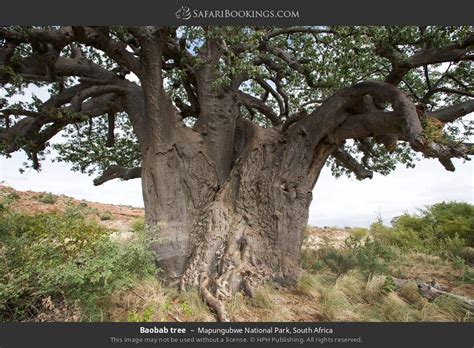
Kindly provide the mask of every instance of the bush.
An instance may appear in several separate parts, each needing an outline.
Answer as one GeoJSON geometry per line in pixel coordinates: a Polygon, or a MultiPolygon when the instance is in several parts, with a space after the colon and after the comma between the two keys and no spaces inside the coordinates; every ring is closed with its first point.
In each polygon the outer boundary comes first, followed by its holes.
{"type": "Polygon", "coordinates": [[[380,242],[371,238],[367,238],[363,243],[361,238],[352,236],[347,238],[345,242],[346,245],[354,256],[357,266],[364,271],[371,273],[383,273],[387,268],[388,263],[394,258],[393,252],[387,247],[380,242]]]}
{"type": "Polygon", "coordinates": [[[466,262],[470,264],[474,264],[474,248],[470,247],[465,247],[461,249],[459,256],[463,258],[466,262]]]}
{"type": "Polygon", "coordinates": [[[138,233],[146,231],[145,230],[145,225],[144,218],[136,218],[132,223],[131,227],[133,231],[138,233]]]}
{"type": "Polygon", "coordinates": [[[320,257],[322,262],[338,275],[345,273],[352,269],[356,266],[356,261],[354,256],[349,250],[345,249],[340,250],[332,247],[328,248],[320,249],[319,257],[320,257]]]}
{"type": "MultiPolygon", "coordinates": [[[[315,252],[316,257],[313,261],[312,265],[319,265],[318,261],[323,263],[338,275],[346,273],[351,269],[358,268],[368,274],[377,273],[382,273],[386,270],[389,263],[393,258],[394,254],[391,250],[380,242],[371,238],[362,239],[361,237],[350,236],[345,240],[345,244],[343,248],[339,249],[332,247],[321,248],[315,252]]],[[[309,264],[310,261],[305,262],[309,264]]]]}
{"type": "Polygon", "coordinates": [[[55,204],[57,200],[57,198],[54,194],[50,193],[45,193],[47,194],[42,194],[38,197],[38,201],[45,204],[55,204]]]}
{"type": "Polygon", "coordinates": [[[7,195],[7,199],[14,200],[16,200],[20,199],[20,195],[19,194],[15,192],[12,192],[7,195]]]}
{"type": "Polygon", "coordinates": [[[101,221],[105,221],[112,220],[113,216],[112,213],[111,213],[107,211],[103,212],[98,214],[98,215],[101,221]]]}
{"type": "Polygon", "coordinates": [[[460,239],[466,240],[466,246],[474,247],[474,205],[466,203],[456,202],[444,202],[435,204],[422,211],[424,220],[431,223],[436,234],[443,239],[448,237],[453,239],[457,234],[460,239]]]}
{"type": "Polygon", "coordinates": [[[419,252],[443,256],[446,258],[453,258],[462,255],[465,247],[472,247],[474,244],[474,206],[467,203],[451,202],[443,202],[427,207],[418,214],[404,214],[392,220],[392,227],[384,226],[381,220],[373,224],[370,229],[371,233],[378,240],[384,244],[392,245],[403,251],[419,252]]]}
{"type": "Polygon", "coordinates": [[[45,299],[51,299],[52,303],[78,305],[82,308],[86,320],[93,320],[97,318],[99,301],[103,300],[115,290],[129,286],[139,279],[156,273],[152,254],[148,250],[146,237],[137,238],[126,246],[112,241],[109,237],[110,231],[94,222],[87,221],[78,209],[67,209],[65,213],[40,214],[33,216],[13,212],[9,209],[4,209],[0,214],[0,288],[0,321],[14,321],[33,320],[38,313],[45,299]]]}
{"type": "Polygon", "coordinates": [[[369,235],[369,231],[367,228],[363,228],[358,227],[350,229],[350,232],[352,236],[357,237],[363,239],[368,237],[369,235]]]}

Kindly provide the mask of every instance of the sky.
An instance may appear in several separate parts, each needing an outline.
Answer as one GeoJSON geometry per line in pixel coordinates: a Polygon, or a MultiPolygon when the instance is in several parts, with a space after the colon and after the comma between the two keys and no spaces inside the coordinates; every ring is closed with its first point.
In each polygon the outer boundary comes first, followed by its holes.
{"type": "MultiPolygon", "coordinates": [[[[387,176],[374,173],[374,178],[361,181],[352,178],[342,177],[337,179],[332,176],[328,167],[324,168],[313,191],[313,200],[309,212],[309,224],[317,226],[357,226],[366,227],[380,217],[387,223],[394,217],[406,212],[413,213],[424,206],[444,201],[462,201],[474,204],[474,161],[452,160],[456,167],[456,172],[447,172],[436,159],[422,159],[414,169],[407,169],[400,165],[396,170],[387,176]]],[[[139,179],[127,181],[112,180],[97,187],[92,184],[93,177],[71,171],[68,163],[52,163],[51,157],[42,163],[41,173],[29,168],[23,175],[18,170],[26,160],[26,156],[23,152],[13,153],[11,158],[0,157],[0,182],[21,191],[27,190],[54,193],[97,202],[128,205],[139,207],[143,206],[141,183],[139,179]]],[[[48,97],[46,90],[31,85],[18,100],[30,99],[33,93],[44,100],[48,97]]],[[[474,114],[470,114],[468,119],[474,119],[474,114]]],[[[60,133],[52,141],[60,139],[60,133]]]]}

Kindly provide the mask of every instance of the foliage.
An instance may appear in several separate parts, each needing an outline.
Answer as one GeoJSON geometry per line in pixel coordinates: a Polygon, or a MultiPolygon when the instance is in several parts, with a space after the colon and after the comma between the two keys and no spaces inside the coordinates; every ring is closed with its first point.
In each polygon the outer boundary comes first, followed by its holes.
{"type": "Polygon", "coordinates": [[[128,287],[139,279],[152,275],[156,272],[152,254],[148,251],[147,238],[141,234],[126,246],[112,241],[109,237],[110,231],[91,221],[87,221],[80,210],[70,207],[63,213],[39,214],[32,216],[14,212],[8,207],[0,212],[0,285],[0,316],[2,321],[15,321],[30,320],[36,316],[44,300],[48,298],[55,303],[67,303],[80,305],[84,312],[83,320],[95,320],[100,312],[100,303],[117,290],[128,287]]]}
{"type": "MultiPolygon", "coordinates": [[[[302,265],[310,270],[316,271],[325,266],[338,275],[346,273],[352,269],[359,268],[368,274],[377,273],[381,273],[386,270],[388,263],[393,257],[393,252],[388,248],[378,241],[371,238],[363,239],[357,236],[350,236],[345,240],[345,244],[342,248],[338,248],[330,246],[321,248],[312,253],[312,255],[302,256],[307,259],[306,264],[302,265]]],[[[311,251],[305,251],[304,253],[311,253],[311,251]]]]}
{"type": "Polygon", "coordinates": [[[468,246],[472,233],[473,204],[455,202],[443,202],[422,208],[418,214],[404,214],[394,219],[391,226],[387,226],[380,219],[372,224],[369,230],[361,229],[351,229],[351,234],[340,249],[327,244],[315,249],[309,248],[303,249],[302,265],[305,270],[294,289],[299,293],[320,302],[323,319],[333,321],[473,321],[472,312],[463,307],[461,303],[447,296],[440,296],[430,303],[420,295],[417,281],[430,281],[434,279],[442,279],[441,283],[454,287],[472,286],[474,278],[472,268],[472,247],[468,246]],[[408,279],[400,285],[396,285],[394,278],[408,279]],[[327,274],[336,276],[332,278],[327,274]]]}
{"type": "Polygon", "coordinates": [[[379,221],[371,225],[371,232],[377,239],[386,244],[395,246],[401,250],[419,252],[424,252],[453,258],[457,256],[470,255],[464,251],[465,247],[472,247],[474,242],[474,205],[466,203],[454,202],[442,202],[422,209],[419,214],[409,214],[407,213],[393,219],[391,227],[385,226],[379,221]]]}
{"type": "Polygon", "coordinates": [[[153,307],[149,306],[146,306],[142,314],[139,314],[135,312],[130,312],[127,318],[127,322],[151,322],[154,315],[154,311],[153,307]]]}
{"type": "MultiPolygon", "coordinates": [[[[187,27],[163,28],[168,45],[178,46],[178,53],[162,58],[168,63],[162,72],[166,92],[172,101],[181,100],[184,105],[194,104],[188,90],[194,90],[192,72],[200,71],[205,62],[201,54],[207,40],[219,43],[222,56],[215,66],[217,70],[212,83],[215,87],[227,87],[235,76],[247,76],[238,89],[254,97],[265,95],[265,105],[278,115],[283,107],[282,119],[299,112],[311,113],[335,92],[364,80],[383,81],[392,70],[391,58],[396,57],[401,66],[421,51],[442,52],[446,48],[460,43],[473,32],[471,26],[405,26],[401,27],[389,26],[320,26],[273,35],[286,28],[264,27],[187,27]],[[275,93],[266,93],[261,81],[275,89],[275,93]],[[262,64],[262,58],[271,62],[262,64]]],[[[84,114],[69,106],[68,100],[59,108],[47,110],[53,125],[66,124],[62,131],[63,141],[54,145],[59,161],[71,162],[74,170],[90,174],[101,172],[113,164],[131,168],[141,164],[141,151],[129,118],[117,104],[98,115],[84,114]],[[108,116],[115,113],[113,146],[108,141],[108,116]]],[[[41,41],[42,34],[37,35],[36,30],[58,30],[58,27],[4,27],[16,40],[15,49],[5,64],[0,67],[0,75],[4,77],[3,92],[0,96],[0,107],[15,111],[11,117],[0,118],[0,129],[10,129],[26,118],[24,114],[44,113],[43,101],[34,92],[31,98],[19,98],[32,83],[52,95],[79,85],[84,80],[91,84],[103,85],[108,81],[101,81],[69,71],[56,79],[41,79],[19,72],[27,60],[43,59],[44,51],[50,44],[41,41]]],[[[473,71],[471,61],[455,58],[441,65],[438,59],[408,70],[398,85],[414,102],[424,104],[428,112],[443,106],[456,104],[467,100],[472,93],[473,71]]],[[[364,150],[361,141],[348,141],[343,148],[372,171],[385,175],[393,171],[398,162],[410,167],[414,167],[416,156],[406,142],[387,149],[373,138],[369,138],[364,150]]],[[[119,75],[129,70],[123,63],[127,59],[118,59],[104,48],[94,45],[95,40],[71,40],[70,36],[63,44],[53,45],[60,57],[69,59],[74,48],[80,48],[86,63],[119,75]]],[[[448,142],[465,140],[473,131],[472,122],[457,121],[443,128],[424,117],[424,132],[428,140],[448,142]]],[[[112,44],[130,49],[136,40],[127,27],[100,28],[99,33],[111,40],[112,44]]],[[[32,163],[43,159],[48,152],[49,143],[40,146],[26,136],[17,135],[14,142],[28,154],[32,163]]],[[[241,115],[264,127],[270,128],[271,124],[258,107],[252,111],[242,106],[241,115]]],[[[327,162],[335,176],[352,174],[339,162],[333,159],[327,162]]],[[[0,152],[6,155],[10,153],[7,145],[1,143],[0,152]]],[[[188,126],[193,124],[197,115],[193,115],[183,122],[188,126]]],[[[3,47],[7,40],[2,36],[0,43],[3,47]]]]}
{"type": "Polygon", "coordinates": [[[105,221],[112,220],[113,218],[113,217],[112,213],[111,213],[107,211],[103,212],[102,212],[98,214],[99,217],[101,221],[105,221]]]}
{"type": "Polygon", "coordinates": [[[95,118],[89,123],[85,123],[80,126],[74,125],[68,126],[62,134],[62,142],[53,145],[58,155],[55,161],[62,162],[68,162],[73,164],[72,170],[87,173],[90,175],[98,171],[102,172],[112,165],[119,165],[130,168],[138,166],[141,161],[139,144],[135,136],[129,119],[125,114],[121,113],[115,117],[115,126],[118,130],[115,135],[114,140],[114,146],[107,146],[108,128],[107,118],[95,118]]]}
{"type": "Polygon", "coordinates": [[[367,228],[363,228],[357,227],[356,228],[352,228],[351,227],[350,232],[352,236],[360,239],[364,239],[368,237],[369,235],[369,231],[367,228]]]}
{"type": "Polygon", "coordinates": [[[145,231],[145,225],[144,218],[137,218],[132,222],[132,226],[131,226],[133,231],[136,232],[145,231]]]}
{"type": "Polygon", "coordinates": [[[57,198],[54,194],[50,193],[46,193],[38,196],[38,201],[45,204],[55,204],[57,200],[57,198]]]}

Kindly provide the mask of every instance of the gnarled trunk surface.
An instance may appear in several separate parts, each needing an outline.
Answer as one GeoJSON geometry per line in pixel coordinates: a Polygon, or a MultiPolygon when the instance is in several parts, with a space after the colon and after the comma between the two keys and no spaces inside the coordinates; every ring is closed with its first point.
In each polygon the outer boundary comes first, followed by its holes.
{"type": "Polygon", "coordinates": [[[273,281],[286,285],[296,282],[300,269],[299,263],[304,230],[307,223],[308,211],[312,198],[312,189],[322,167],[330,153],[334,150],[334,145],[320,144],[315,147],[304,132],[295,130],[284,138],[279,129],[264,129],[238,118],[230,173],[224,181],[211,160],[207,157],[202,138],[193,130],[184,127],[175,132],[175,142],[162,148],[148,147],[144,153],[142,165],[142,177],[146,216],[146,221],[154,237],[153,247],[159,258],[159,266],[168,280],[180,285],[181,290],[191,287],[198,287],[207,303],[216,310],[219,319],[224,321],[228,319],[221,302],[237,291],[243,291],[251,296],[255,288],[264,282],[273,281]],[[178,141],[182,136],[187,141],[178,141]]]}

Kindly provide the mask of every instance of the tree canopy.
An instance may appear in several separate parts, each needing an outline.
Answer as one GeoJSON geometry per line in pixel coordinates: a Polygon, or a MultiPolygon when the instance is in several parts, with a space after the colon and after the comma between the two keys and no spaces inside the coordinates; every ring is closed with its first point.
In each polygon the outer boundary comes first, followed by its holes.
{"type": "Polygon", "coordinates": [[[474,110],[473,61],[474,35],[471,27],[323,27],[173,27],[159,28],[137,27],[0,27],[0,82],[4,91],[0,103],[0,149],[3,156],[22,149],[26,153],[34,169],[40,169],[40,163],[51,147],[50,139],[62,131],[63,140],[51,146],[57,151],[57,160],[71,162],[75,171],[102,174],[94,183],[99,184],[116,177],[126,179],[140,176],[141,152],[136,130],[140,123],[123,100],[124,94],[140,89],[150,71],[143,68],[154,57],[147,40],[162,42],[162,51],[153,63],[161,75],[165,91],[182,118],[183,125],[194,128],[202,108],[197,76],[211,62],[219,77],[206,82],[214,89],[232,90],[239,103],[240,116],[264,128],[277,128],[283,133],[299,122],[311,122],[316,129],[331,127],[334,131],[331,136],[339,145],[328,160],[335,175],[353,174],[359,179],[371,177],[374,172],[388,174],[399,162],[411,167],[418,155],[438,159],[447,170],[455,170],[450,158],[467,158],[473,153],[472,144],[466,143],[473,130],[473,122],[461,118],[474,110]],[[13,97],[22,93],[33,84],[48,91],[49,98],[43,101],[36,96],[20,102],[13,97]],[[403,114],[414,106],[422,128],[403,114]],[[331,116],[334,110],[346,116],[342,119],[331,116]],[[363,94],[350,86],[365,89],[363,94]]]}

